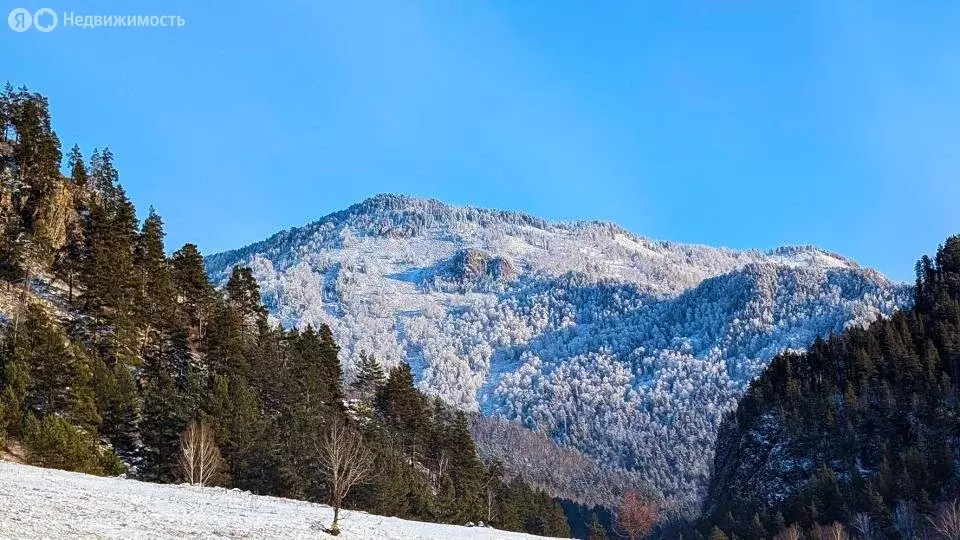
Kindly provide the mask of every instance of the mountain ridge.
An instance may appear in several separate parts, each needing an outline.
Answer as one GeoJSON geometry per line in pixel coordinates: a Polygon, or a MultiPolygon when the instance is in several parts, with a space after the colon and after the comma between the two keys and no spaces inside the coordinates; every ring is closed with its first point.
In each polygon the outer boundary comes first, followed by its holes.
{"type": "Polygon", "coordinates": [[[341,343],[347,371],[363,349],[391,365],[403,360],[413,365],[420,388],[462,408],[514,420],[614,466],[642,470],[663,491],[680,495],[700,490],[706,480],[717,424],[749,382],[779,350],[804,348],[817,337],[855,325],[863,326],[910,303],[909,288],[847,258],[813,246],[783,246],[769,250],[738,250],[651,240],[604,221],[552,222],[520,212],[460,207],[402,195],[378,195],[300,227],[277,233],[264,241],[205,258],[212,281],[223,283],[233,265],[248,265],[260,284],[264,302],[277,322],[290,326],[329,324],[341,343]],[[669,445],[668,439],[693,442],[669,445]]]}
{"type": "Polygon", "coordinates": [[[384,192],[373,195],[344,209],[332,212],[306,224],[292,227],[273,233],[263,240],[252,243],[242,247],[219,252],[206,256],[207,260],[214,261],[236,255],[241,252],[252,250],[310,231],[328,222],[347,218],[361,214],[369,214],[385,211],[410,210],[460,210],[481,215],[508,217],[533,224],[542,229],[553,227],[568,229],[583,228],[593,226],[607,228],[643,241],[693,247],[726,250],[732,252],[749,252],[772,256],[785,256],[809,254],[817,254],[836,259],[860,268],[859,263],[835,252],[829,251],[812,244],[790,244],[778,246],[765,250],[757,248],[740,250],[723,246],[713,246],[701,243],[682,243],[652,240],[648,237],[629,230],[612,221],[599,219],[563,220],[550,220],[537,217],[527,212],[512,210],[501,210],[471,205],[453,205],[434,198],[422,198],[399,193],[390,193],[384,192]]]}

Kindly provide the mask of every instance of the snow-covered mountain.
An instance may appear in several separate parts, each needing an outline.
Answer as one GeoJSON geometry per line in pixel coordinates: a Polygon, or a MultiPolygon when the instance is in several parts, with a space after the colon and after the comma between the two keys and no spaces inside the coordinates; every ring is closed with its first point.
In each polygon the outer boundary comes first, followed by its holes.
{"type": "Polygon", "coordinates": [[[656,487],[676,496],[693,497],[707,479],[717,425],[747,383],[779,349],[805,347],[817,336],[867,322],[909,303],[909,289],[845,258],[813,247],[785,247],[770,251],[744,251],[652,241],[605,222],[554,223],[521,213],[453,206],[399,195],[380,195],[303,227],[286,231],[248,247],[207,257],[208,270],[216,282],[223,282],[234,264],[250,265],[261,285],[264,299],[277,321],[288,326],[329,324],[343,347],[342,357],[348,368],[365,349],[389,366],[405,359],[414,366],[421,388],[457,406],[520,421],[609,464],[640,470],[656,487]]]}

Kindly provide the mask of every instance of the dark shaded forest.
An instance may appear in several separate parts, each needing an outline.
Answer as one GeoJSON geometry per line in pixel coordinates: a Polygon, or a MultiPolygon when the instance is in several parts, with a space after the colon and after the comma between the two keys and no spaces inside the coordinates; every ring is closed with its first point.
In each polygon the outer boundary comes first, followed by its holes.
{"type": "Polygon", "coordinates": [[[767,538],[793,527],[794,531],[812,531],[828,527],[866,538],[957,537],[960,531],[951,529],[958,492],[958,385],[960,381],[960,235],[947,239],[933,258],[924,255],[917,263],[914,308],[877,321],[865,329],[854,328],[814,343],[805,354],[780,354],[752,385],[735,412],[725,418],[718,439],[714,474],[699,534],[717,537],[767,538]]]}

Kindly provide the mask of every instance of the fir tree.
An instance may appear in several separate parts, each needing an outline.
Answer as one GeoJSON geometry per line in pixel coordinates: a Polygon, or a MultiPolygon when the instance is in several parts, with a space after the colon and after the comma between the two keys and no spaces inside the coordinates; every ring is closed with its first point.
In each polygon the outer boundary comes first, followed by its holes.
{"type": "Polygon", "coordinates": [[[361,351],[359,357],[355,372],[355,380],[351,383],[351,387],[364,399],[368,399],[375,395],[378,390],[386,382],[386,377],[382,367],[373,355],[368,354],[366,351],[361,351]]]}
{"type": "Polygon", "coordinates": [[[113,446],[118,455],[128,460],[134,460],[139,441],[138,428],[140,401],[135,382],[129,368],[121,364],[117,364],[111,369],[101,359],[93,358],[92,377],[95,399],[103,420],[101,432],[113,446]]]}

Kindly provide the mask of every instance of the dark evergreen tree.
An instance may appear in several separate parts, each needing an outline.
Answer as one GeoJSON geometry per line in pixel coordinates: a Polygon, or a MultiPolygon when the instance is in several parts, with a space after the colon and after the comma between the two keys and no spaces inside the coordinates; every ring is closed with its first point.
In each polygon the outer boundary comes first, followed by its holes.
{"type": "Polygon", "coordinates": [[[351,384],[351,388],[353,388],[362,399],[369,399],[377,394],[375,393],[382,387],[386,380],[386,376],[381,365],[373,355],[367,353],[361,350],[355,372],[355,379],[351,384]]]}
{"type": "Polygon", "coordinates": [[[181,326],[182,322],[177,316],[176,291],[169,262],[166,257],[163,240],[164,236],[162,220],[151,207],[149,215],[144,221],[135,246],[133,262],[138,274],[136,281],[140,287],[137,299],[138,319],[145,328],[145,342],[157,341],[163,338],[156,334],[163,334],[181,326]]]}
{"type": "MultiPolygon", "coordinates": [[[[72,345],[62,329],[54,324],[39,305],[31,304],[23,320],[12,339],[10,363],[18,363],[26,368],[27,383],[21,406],[39,416],[49,414],[64,415],[77,425],[94,431],[100,422],[91,389],[91,374],[82,351],[72,345]]],[[[9,332],[14,333],[11,326],[9,332]]]]}
{"type": "Polygon", "coordinates": [[[42,95],[31,93],[25,88],[14,91],[9,84],[2,98],[4,105],[4,137],[11,147],[7,168],[12,174],[15,185],[11,209],[18,213],[23,232],[32,237],[33,254],[36,262],[44,261],[54,250],[55,200],[60,183],[60,164],[61,158],[60,141],[51,126],[48,102],[42,95]]]}
{"type": "Polygon", "coordinates": [[[233,267],[231,275],[225,287],[226,295],[232,309],[239,314],[244,323],[243,327],[245,336],[250,337],[255,336],[259,329],[266,325],[267,310],[262,303],[259,287],[249,267],[233,267]]]}
{"type": "Polygon", "coordinates": [[[75,144],[72,148],[68,157],[68,167],[70,171],[70,179],[75,186],[80,190],[86,189],[88,179],[88,171],[82,154],[78,145],[75,144]]]}
{"type": "Polygon", "coordinates": [[[138,427],[140,404],[140,399],[134,379],[129,368],[121,364],[116,364],[111,368],[101,359],[95,357],[92,361],[92,377],[95,399],[102,417],[101,434],[105,436],[120,457],[130,462],[135,460],[139,443],[139,432],[138,427]]]}
{"type": "Polygon", "coordinates": [[[93,203],[88,228],[85,235],[87,258],[80,275],[84,291],[81,300],[84,311],[92,315],[94,320],[92,340],[98,354],[109,363],[136,364],[139,347],[138,331],[139,321],[137,301],[141,296],[140,273],[136,271],[134,260],[134,249],[138,238],[137,221],[134,208],[120,187],[116,187],[116,198],[93,203]]]}
{"type": "Polygon", "coordinates": [[[257,493],[261,492],[260,486],[272,449],[271,441],[267,440],[268,426],[267,420],[262,414],[260,399],[242,378],[231,376],[215,376],[214,381],[214,393],[208,410],[217,431],[217,442],[229,469],[230,485],[257,493]]]}
{"type": "Polygon", "coordinates": [[[194,244],[185,244],[182,248],[173,254],[171,260],[174,281],[179,299],[189,318],[189,327],[196,329],[193,339],[199,342],[203,339],[214,305],[214,289],[207,277],[202,256],[194,244]]]}

